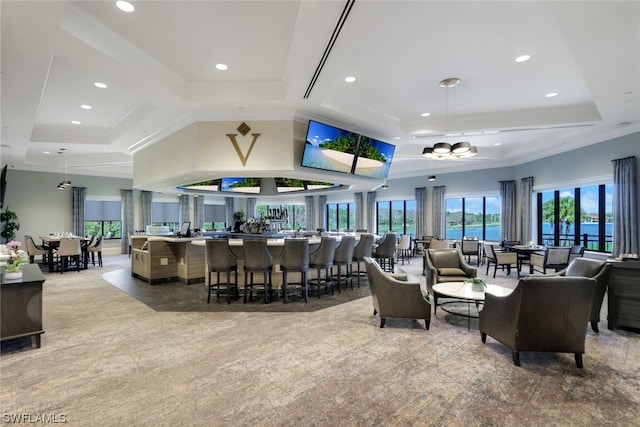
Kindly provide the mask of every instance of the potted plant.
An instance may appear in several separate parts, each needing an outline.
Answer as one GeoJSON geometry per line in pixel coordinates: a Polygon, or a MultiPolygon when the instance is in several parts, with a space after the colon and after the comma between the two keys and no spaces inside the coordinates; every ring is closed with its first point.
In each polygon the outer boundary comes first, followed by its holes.
{"type": "Polygon", "coordinates": [[[472,291],[477,292],[482,292],[484,291],[486,286],[485,281],[484,279],[480,278],[472,278],[471,281],[472,291]]]}
{"type": "Polygon", "coordinates": [[[242,224],[244,221],[245,216],[243,211],[237,211],[233,213],[234,227],[234,231],[237,232],[241,232],[240,228],[242,224]]]}
{"type": "Polygon", "coordinates": [[[20,226],[17,215],[15,212],[9,210],[8,206],[5,210],[0,213],[0,221],[3,225],[0,234],[5,240],[5,242],[12,241],[15,237],[17,231],[19,230],[20,226]]]}

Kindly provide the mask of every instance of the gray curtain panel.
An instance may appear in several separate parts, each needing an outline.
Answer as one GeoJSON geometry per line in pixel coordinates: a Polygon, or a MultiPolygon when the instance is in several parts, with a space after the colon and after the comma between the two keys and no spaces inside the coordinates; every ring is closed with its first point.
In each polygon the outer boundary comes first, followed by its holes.
{"type": "Polygon", "coordinates": [[[305,226],[306,230],[312,230],[312,231],[316,229],[315,224],[314,196],[305,196],[305,226]]]}
{"type": "Polygon", "coordinates": [[[122,220],[121,254],[124,254],[128,253],[129,243],[129,236],[133,233],[134,219],[134,214],[133,191],[131,190],[121,189],[121,198],[122,220]]]}
{"type": "Polygon", "coordinates": [[[446,229],[445,218],[446,214],[445,209],[445,186],[434,186],[433,189],[432,200],[433,198],[433,235],[438,237],[440,239],[446,238],[446,229]]]}
{"type": "Polygon", "coordinates": [[[319,200],[318,213],[319,213],[318,220],[319,225],[318,228],[321,228],[328,229],[327,224],[326,218],[326,214],[327,196],[325,195],[320,195],[318,199],[319,200]]]}
{"type": "Polygon", "coordinates": [[[427,190],[425,186],[420,188],[415,188],[416,211],[415,226],[415,238],[420,239],[427,234],[426,231],[426,220],[427,198],[427,190]]]}
{"type": "Polygon", "coordinates": [[[500,186],[501,206],[501,240],[517,240],[516,219],[516,186],[515,181],[511,180],[512,181],[499,181],[500,186]]]}
{"type": "Polygon", "coordinates": [[[352,224],[352,228],[358,229],[367,228],[364,225],[364,209],[363,192],[354,193],[355,215],[355,228],[352,224]]]}
{"type": "Polygon", "coordinates": [[[612,255],[616,256],[627,253],[635,254],[639,254],[638,233],[638,187],[637,162],[635,156],[631,156],[625,158],[612,160],[614,172],[613,217],[614,226],[613,229],[613,248],[612,255]]]}
{"type": "Polygon", "coordinates": [[[533,193],[534,177],[521,178],[521,220],[520,224],[521,238],[521,242],[526,243],[533,240],[532,233],[533,218],[531,210],[532,210],[532,201],[533,193]]]}
{"type": "Polygon", "coordinates": [[[72,219],[71,232],[75,235],[80,236],[84,236],[85,234],[84,224],[85,220],[85,211],[86,187],[72,187],[72,219]]]}
{"type": "Polygon", "coordinates": [[[193,229],[198,229],[203,230],[204,226],[204,196],[194,196],[193,202],[194,208],[194,220],[193,229]]]}
{"type": "Polygon", "coordinates": [[[255,209],[256,211],[256,198],[254,197],[249,197],[251,198],[247,198],[247,209],[246,218],[249,218],[254,217],[255,219],[256,214],[255,209]]]}
{"type": "Polygon", "coordinates": [[[152,224],[152,210],[153,196],[153,192],[145,190],[141,192],[141,211],[142,221],[141,228],[142,230],[146,229],[146,226],[152,224]]]}
{"type": "Polygon", "coordinates": [[[366,228],[370,233],[376,233],[377,231],[375,227],[375,212],[376,212],[375,208],[377,193],[376,191],[367,192],[367,205],[366,228]]]}
{"type": "Polygon", "coordinates": [[[226,221],[225,225],[227,228],[230,227],[234,227],[234,223],[233,214],[235,211],[234,201],[234,197],[225,197],[226,217],[226,221]]]}
{"type": "Polygon", "coordinates": [[[180,211],[179,222],[178,226],[180,227],[180,224],[184,222],[190,221],[189,202],[189,195],[184,194],[179,196],[179,207],[180,211]]]}

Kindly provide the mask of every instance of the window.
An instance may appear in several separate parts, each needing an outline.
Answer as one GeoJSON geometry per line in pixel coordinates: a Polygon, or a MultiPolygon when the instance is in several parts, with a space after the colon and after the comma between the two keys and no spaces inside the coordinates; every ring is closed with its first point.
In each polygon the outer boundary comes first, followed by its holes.
{"type": "Polygon", "coordinates": [[[343,203],[341,204],[328,204],[326,208],[327,222],[327,229],[334,231],[350,229],[355,229],[355,203],[343,203]]]}
{"type": "Polygon", "coordinates": [[[576,244],[582,245],[588,250],[603,252],[611,252],[613,231],[612,212],[613,184],[601,184],[569,189],[541,192],[537,193],[538,201],[538,242],[547,245],[553,245],[568,246],[576,244]]]}
{"type": "Polygon", "coordinates": [[[169,226],[171,231],[180,230],[179,217],[179,202],[173,202],[165,203],[161,202],[152,202],[152,225],[157,226],[169,226]]]}
{"type": "Polygon", "coordinates": [[[204,209],[204,222],[203,226],[204,230],[225,230],[226,226],[226,205],[215,205],[205,204],[204,209]]]}
{"type": "Polygon", "coordinates": [[[381,201],[376,203],[376,214],[377,222],[376,227],[378,235],[388,231],[392,231],[399,234],[408,234],[415,237],[415,224],[416,204],[415,200],[403,200],[399,201],[381,201]]]}
{"type": "Polygon", "coordinates": [[[500,238],[500,197],[496,196],[485,196],[481,197],[457,198],[445,198],[445,205],[446,239],[456,240],[460,240],[465,237],[475,238],[482,240],[498,241],[500,238]]]}
{"type": "Polygon", "coordinates": [[[85,218],[84,227],[86,235],[101,236],[105,239],[118,239],[122,238],[121,201],[85,201],[85,218]]]}
{"type": "Polygon", "coordinates": [[[306,225],[306,209],[304,205],[256,205],[256,218],[265,218],[269,216],[269,210],[272,209],[286,210],[287,214],[285,219],[279,220],[280,226],[279,228],[283,230],[294,230],[305,229],[306,225]]]}

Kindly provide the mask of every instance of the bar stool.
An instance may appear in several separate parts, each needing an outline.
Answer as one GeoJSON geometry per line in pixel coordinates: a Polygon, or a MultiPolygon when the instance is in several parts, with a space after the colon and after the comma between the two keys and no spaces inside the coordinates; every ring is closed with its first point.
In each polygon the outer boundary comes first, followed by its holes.
{"type": "Polygon", "coordinates": [[[270,303],[270,296],[272,292],[272,282],[273,258],[269,251],[266,240],[262,239],[243,239],[244,263],[244,303],[247,303],[247,295],[250,302],[253,297],[253,292],[254,288],[262,288],[264,292],[264,300],[265,304],[270,303]],[[258,284],[254,283],[254,273],[263,273],[263,283],[258,284]]]}
{"type": "Polygon", "coordinates": [[[283,303],[287,303],[289,289],[288,288],[289,285],[294,285],[302,291],[305,303],[308,303],[308,282],[309,258],[309,243],[307,238],[302,239],[285,239],[283,251],[281,257],[280,269],[283,276],[282,287],[283,303]],[[299,272],[301,276],[300,282],[288,283],[288,273],[299,272]]]}
{"type": "Polygon", "coordinates": [[[316,286],[318,293],[318,298],[321,298],[321,286],[325,285],[325,292],[328,292],[328,287],[332,285],[330,270],[332,269],[336,243],[336,239],[333,237],[322,237],[319,247],[309,255],[309,267],[317,270],[317,277],[309,280],[309,286],[316,286]],[[323,282],[321,272],[324,268],[325,272],[325,278],[323,282]]]}
{"type": "Polygon", "coordinates": [[[361,276],[367,277],[366,269],[361,271],[361,263],[363,263],[365,257],[371,257],[373,249],[375,237],[373,234],[367,233],[365,234],[361,234],[358,244],[354,247],[353,260],[356,264],[356,269],[355,273],[352,269],[352,276],[355,274],[357,277],[357,286],[360,287],[361,276]]]}
{"type": "Polygon", "coordinates": [[[393,232],[388,232],[379,242],[373,253],[373,256],[384,271],[393,273],[394,269],[397,234],[393,232]]]}
{"type": "Polygon", "coordinates": [[[216,299],[219,300],[221,288],[226,291],[227,303],[230,304],[232,290],[235,298],[238,298],[238,272],[237,257],[231,251],[228,244],[228,239],[207,239],[205,246],[205,257],[207,261],[208,281],[208,292],[207,303],[210,303],[212,289],[215,287],[216,291],[216,299]],[[220,283],[220,277],[221,273],[226,273],[226,281],[224,284],[220,283]],[[216,273],[216,283],[212,283],[212,273],[216,273]],[[234,281],[231,283],[231,272],[235,273],[234,281]]]}
{"type": "Polygon", "coordinates": [[[404,265],[405,258],[409,264],[410,262],[411,238],[409,234],[405,234],[400,237],[400,241],[396,245],[396,250],[398,259],[401,260],[403,265],[404,265]]]}
{"type": "MultiPolygon", "coordinates": [[[[102,259],[103,237],[104,236],[99,236],[98,238],[97,236],[95,243],[87,247],[87,251],[91,254],[92,262],[93,265],[95,265],[95,254],[99,255],[98,256],[98,263],[99,267],[103,267],[102,259]]],[[[87,260],[88,262],[88,257],[87,260]]]]}
{"type": "Polygon", "coordinates": [[[355,236],[342,236],[340,244],[336,248],[334,253],[333,266],[337,268],[337,274],[333,274],[333,279],[337,286],[339,292],[341,292],[342,277],[345,279],[345,286],[348,281],[353,290],[353,282],[351,272],[355,242],[355,236]],[[341,275],[341,269],[344,265],[346,269],[345,274],[341,275]]]}

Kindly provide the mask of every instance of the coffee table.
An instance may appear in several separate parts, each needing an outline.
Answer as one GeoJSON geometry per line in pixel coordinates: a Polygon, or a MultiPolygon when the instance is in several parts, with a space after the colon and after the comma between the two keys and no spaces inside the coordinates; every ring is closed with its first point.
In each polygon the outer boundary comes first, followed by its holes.
{"type": "Polygon", "coordinates": [[[432,288],[434,300],[434,316],[437,317],[438,297],[453,298],[453,301],[446,301],[440,303],[442,310],[448,313],[461,316],[468,318],[468,328],[470,331],[470,322],[471,318],[478,318],[478,315],[472,314],[470,310],[471,304],[475,304],[477,308],[484,302],[485,296],[485,292],[498,296],[505,296],[511,293],[513,289],[497,285],[487,284],[484,291],[473,291],[471,282],[442,282],[434,285],[432,288]],[[445,306],[446,304],[461,303],[467,303],[467,313],[465,314],[458,311],[448,310],[445,306]]]}

